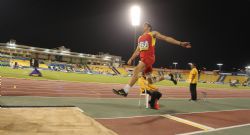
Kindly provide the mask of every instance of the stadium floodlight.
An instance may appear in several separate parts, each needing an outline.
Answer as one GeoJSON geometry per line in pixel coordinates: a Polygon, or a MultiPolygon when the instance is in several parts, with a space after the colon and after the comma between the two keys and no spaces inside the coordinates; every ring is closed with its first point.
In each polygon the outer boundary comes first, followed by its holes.
{"type": "Polygon", "coordinates": [[[141,11],[139,6],[135,5],[131,7],[130,12],[131,18],[132,26],[139,26],[140,24],[140,17],[141,11]]]}
{"type": "Polygon", "coordinates": [[[175,64],[175,68],[176,70],[176,66],[178,63],[177,62],[173,62],[174,66],[175,64]]]}
{"type": "MultiPolygon", "coordinates": [[[[136,41],[137,43],[136,34],[137,36],[136,31],[136,26],[139,26],[140,24],[140,18],[141,10],[139,6],[135,5],[131,7],[130,11],[131,23],[133,27],[134,25],[134,51],[136,48],[136,41]]],[[[133,62],[133,66],[135,66],[135,59],[133,62]]]]}
{"type": "Polygon", "coordinates": [[[102,60],[111,60],[112,57],[108,56],[106,56],[102,58],[104,59],[102,60]]]}
{"type": "Polygon", "coordinates": [[[8,42],[7,41],[7,45],[12,46],[16,46],[16,40],[12,39],[8,42]]]}
{"type": "Polygon", "coordinates": [[[45,49],[44,52],[49,52],[49,49],[45,49]]]}
{"type": "Polygon", "coordinates": [[[221,67],[224,65],[221,63],[217,63],[217,66],[219,66],[219,71],[221,71],[221,67]]]}
{"type": "Polygon", "coordinates": [[[245,68],[246,74],[248,77],[249,79],[250,77],[250,66],[245,67],[246,69],[245,68]]]}
{"type": "Polygon", "coordinates": [[[105,56],[105,58],[109,59],[113,58],[110,56],[105,56]]]}
{"type": "Polygon", "coordinates": [[[8,42],[7,45],[11,46],[15,46],[17,44],[8,42]]]}
{"type": "Polygon", "coordinates": [[[63,50],[60,52],[65,53],[69,53],[69,51],[67,50],[63,50]]]}

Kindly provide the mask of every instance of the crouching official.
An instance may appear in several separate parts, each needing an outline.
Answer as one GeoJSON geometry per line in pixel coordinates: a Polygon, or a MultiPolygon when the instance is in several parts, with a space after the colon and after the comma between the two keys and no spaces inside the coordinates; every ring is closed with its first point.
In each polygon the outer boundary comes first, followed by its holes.
{"type": "Polygon", "coordinates": [[[157,87],[152,84],[150,84],[146,78],[146,76],[145,75],[141,75],[143,76],[139,78],[138,82],[140,86],[141,93],[145,93],[145,91],[146,89],[146,93],[150,95],[151,97],[151,101],[150,99],[149,104],[151,108],[152,109],[160,110],[158,109],[160,109],[159,102],[160,97],[161,99],[162,94],[159,92],[157,87]]]}

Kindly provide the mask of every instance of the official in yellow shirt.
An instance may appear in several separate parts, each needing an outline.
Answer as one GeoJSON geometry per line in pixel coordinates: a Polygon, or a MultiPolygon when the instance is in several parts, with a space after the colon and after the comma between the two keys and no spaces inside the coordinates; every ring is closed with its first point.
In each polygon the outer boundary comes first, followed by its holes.
{"type": "Polygon", "coordinates": [[[156,91],[159,89],[154,85],[149,83],[146,79],[147,78],[144,78],[143,76],[138,79],[138,83],[140,86],[141,93],[144,93],[146,89],[147,90],[152,91],[156,91]]]}
{"type": "Polygon", "coordinates": [[[151,100],[149,102],[151,109],[158,109],[156,110],[160,109],[159,106],[158,101],[161,97],[162,95],[158,90],[158,88],[154,85],[149,83],[148,80],[147,80],[145,75],[141,75],[143,76],[138,79],[138,85],[139,83],[141,93],[145,93],[145,91],[146,89],[146,93],[150,95],[151,96],[151,100]]]}
{"type": "Polygon", "coordinates": [[[198,72],[196,64],[192,63],[191,66],[191,70],[189,76],[190,90],[191,96],[191,100],[196,101],[197,99],[197,91],[196,89],[198,81],[198,72]]]}

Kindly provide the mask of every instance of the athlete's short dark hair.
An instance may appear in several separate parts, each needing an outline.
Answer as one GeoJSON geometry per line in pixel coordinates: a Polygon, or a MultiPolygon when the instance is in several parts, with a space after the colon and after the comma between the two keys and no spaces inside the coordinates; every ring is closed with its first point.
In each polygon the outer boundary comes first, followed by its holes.
{"type": "Polygon", "coordinates": [[[192,63],[193,66],[196,67],[197,67],[197,64],[196,63],[192,63]]]}
{"type": "Polygon", "coordinates": [[[152,30],[152,25],[150,23],[146,22],[143,24],[146,24],[150,29],[151,32],[152,30]]]}

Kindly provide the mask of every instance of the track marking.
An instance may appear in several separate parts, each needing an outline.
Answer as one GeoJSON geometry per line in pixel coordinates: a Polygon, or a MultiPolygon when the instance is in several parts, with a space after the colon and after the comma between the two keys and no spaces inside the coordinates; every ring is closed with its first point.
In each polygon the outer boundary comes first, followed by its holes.
{"type": "Polygon", "coordinates": [[[193,112],[181,113],[173,113],[176,114],[191,114],[204,113],[210,113],[223,112],[237,111],[243,111],[250,110],[250,108],[246,108],[248,109],[238,109],[224,110],[210,111],[197,112],[193,112]]]}
{"type": "Polygon", "coordinates": [[[213,130],[214,128],[206,126],[207,125],[204,125],[191,121],[177,117],[170,115],[161,115],[164,117],[178,122],[181,123],[195,127],[206,131],[213,130]]]}
{"type": "Polygon", "coordinates": [[[188,133],[178,134],[176,135],[192,135],[200,133],[205,133],[217,131],[229,129],[241,127],[248,126],[250,126],[250,123],[246,124],[232,126],[220,128],[215,129],[207,131],[197,131],[188,133]]]}
{"type": "MultiPolygon", "coordinates": [[[[169,115],[170,114],[157,114],[153,115],[141,115],[135,116],[121,117],[117,117],[103,118],[94,118],[97,119],[109,119],[107,120],[111,119],[109,120],[116,119],[126,119],[135,118],[148,117],[161,116],[165,115],[169,115]]],[[[196,112],[179,113],[174,113],[170,115],[182,114],[191,114],[202,113],[206,113],[221,112],[236,111],[243,111],[250,110],[250,109],[234,109],[230,110],[225,110],[211,111],[196,112]]]]}
{"type": "MultiPolygon", "coordinates": [[[[12,79],[27,80],[42,81],[63,82],[67,82],[71,83],[69,82],[78,83],[83,83],[96,84],[100,84],[111,85],[109,84],[118,85],[123,85],[127,83],[114,83],[110,82],[112,83],[108,82],[109,83],[96,82],[92,81],[94,82],[85,82],[77,81],[61,80],[56,80],[42,79],[44,78],[40,79],[36,79],[31,77],[32,78],[25,78],[9,77],[4,77],[2,78],[12,79]]],[[[236,91],[243,90],[248,90],[248,88],[239,88],[235,89],[223,88],[215,88],[199,87],[205,90],[215,90],[213,91],[220,90],[238,90],[236,91]]],[[[156,86],[158,86],[168,88],[175,88],[177,89],[182,88],[186,88],[189,86],[174,86],[164,85],[156,84],[156,86]]],[[[125,76],[124,78],[126,78],[125,76]]]]}
{"type": "Polygon", "coordinates": [[[83,113],[84,112],[81,108],[77,107],[76,108],[77,110],[83,113]]]}
{"type": "Polygon", "coordinates": [[[149,117],[153,117],[157,116],[155,117],[160,116],[162,115],[143,115],[141,116],[134,116],[122,117],[118,117],[104,118],[94,118],[97,119],[104,120],[108,120],[121,119],[127,119],[138,118],[149,117]]]}

